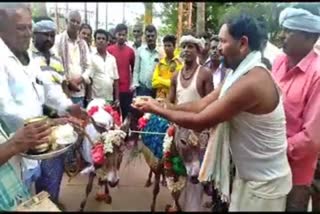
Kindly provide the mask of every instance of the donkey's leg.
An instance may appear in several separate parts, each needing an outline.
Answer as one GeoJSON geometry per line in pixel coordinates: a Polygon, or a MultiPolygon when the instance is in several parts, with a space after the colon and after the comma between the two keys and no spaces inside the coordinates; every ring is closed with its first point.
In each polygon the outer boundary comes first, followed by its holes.
{"type": "Polygon", "coordinates": [[[178,191],[180,192],[177,192],[173,195],[175,204],[176,211],[181,212],[182,211],[181,206],[179,202],[180,194],[182,192],[178,191]]]}
{"type": "Polygon", "coordinates": [[[100,179],[102,178],[99,178],[98,181],[98,186],[99,186],[98,190],[96,194],[96,198],[95,199],[100,202],[103,201],[105,201],[106,197],[105,188],[105,182],[100,179]]]}
{"type": "Polygon", "coordinates": [[[166,187],[166,181],[164,171],[163,169],[162,174],[162,186],[166,187]]]}
{"type": "Polygon", "coordinates": [[[155,180],[153,192],[153,200],[151,206],[151,212],[155,212],[156,200],[158,194],[160,189],[160,184],[161,172],[157,171],[155,174],[155,180]]]}
{"type": "Polygon", "coordinates": [[[179,203],[179,200],[181,192],[179,191],[177,192],[172,192],[171,195],[174,200],[172,204],[170,205],[171,204],[166,205],[165,213],[166,212],[178,212],[182,211],[181,206],[179,203]]]}
{"type": "Polygon", "coordinates": [[[92,189],[95,176],[95,173],[90,173],[89,175],[89,179],[88,183],[86,187],[86,194],[85,198],[81,203],[80,208],[80,212],[83,212],[84,209],[89,195],[91,193],[92,189]]]}
{"type": "Polygon", "coordinates": [[[105,203],[110,204],[112,203],[112,198],[109,192],[108,183],[107,181],[104,182],[105,192],[106,198],[105,199],[105,203]]]}
{"type": "Polygon", "coordinates": [[[148,178],[146,182],[145,187],[150,187],[152,183],[152,180],[151,182],[153,172],[151,168],[152,167],[149,167],[149,171],[148,178]]]}

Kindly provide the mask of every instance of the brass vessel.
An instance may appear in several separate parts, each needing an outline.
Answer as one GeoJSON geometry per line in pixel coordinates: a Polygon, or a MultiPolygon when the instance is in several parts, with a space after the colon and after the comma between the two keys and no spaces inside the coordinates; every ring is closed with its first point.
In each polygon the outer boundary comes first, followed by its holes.
{"type": "Polygon", "coordinates": [[[32,123],[37,122],[43,121],[49,118],[46,116],[39,116],[37,117],[31,118],[24,120],[24,126],[25,126],[32,123]]]}
{"type": "MultiPolygon", "coordinates": [[[[48,143],[44,143],[46,144],[42,144],[35,147],[31,149],[30,149],[29,153],[36,154],[44,153],[45,152],[49,150],[50,148],[50,144],[48,143]]],[[[48,119],[48,117],[46,116],[41,116],[37,117],[31,118],[24,120],[24,126],[25,126],[32,123],[37,122],[44,121],[48,119]]]]}

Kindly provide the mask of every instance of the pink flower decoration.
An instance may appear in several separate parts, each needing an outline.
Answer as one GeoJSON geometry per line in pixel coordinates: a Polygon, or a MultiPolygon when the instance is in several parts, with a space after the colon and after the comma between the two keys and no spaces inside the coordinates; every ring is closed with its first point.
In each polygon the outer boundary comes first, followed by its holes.
{"type": "Polygon", "coordinates": [[[105,158],[103,145],[102,143],[99,143],[95,144],[91,150],[92,159],[94,164],[101,165],[105,162],[105,158]]]}
{"type": "Polygon", "coordinates": [[[144,129],[148,122],[148,120],[146,118],[142,117],[140,119],[139,117],[138,123],[138,127],[140,130],[144,129]]]}
{"type": "Polygon", "coordinates": [[[93,106],[87,111],[89,112],[87,112],[89,116],[91,116],[95,113],[99,111],[99,107],[97,106],[93,106]]]}

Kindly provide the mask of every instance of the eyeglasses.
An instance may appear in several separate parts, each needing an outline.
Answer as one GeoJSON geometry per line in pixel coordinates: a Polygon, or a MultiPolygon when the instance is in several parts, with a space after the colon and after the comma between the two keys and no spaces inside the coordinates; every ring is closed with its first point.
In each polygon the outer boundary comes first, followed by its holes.
{"type": "Polygon", "coordinates": [[[134,33],[139,33],[141,31],[137,30],[133,30],[134,33]]]}

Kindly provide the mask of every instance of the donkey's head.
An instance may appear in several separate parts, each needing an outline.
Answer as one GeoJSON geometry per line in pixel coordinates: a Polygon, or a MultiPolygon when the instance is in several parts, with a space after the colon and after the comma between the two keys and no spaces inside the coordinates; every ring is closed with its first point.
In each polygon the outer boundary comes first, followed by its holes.
{"type": "Polygon", "coordinates": [[[119,111],[118,113],[113,106],[106,104],[104,100],[99,99],[95,99],[89,104],[88,113],[92,118],[92,122],[95,128],[101,135],[101,140],[100,148],[97,149],[96,153],[99,164],[95,164],[96,172],[98,174],[102,181],[107,181],[110,186],[113,187],[117,186],[120,178],[119,173],[120,166],[122,161],[123,153],[125,149],[125,143],[126,141],[128,121],[127,120],[121,124],[119,111]],[[100,157],[105,156],[102,158],[100,157]]]}
{"type": "Polygon", "coordinates": [[[177,127],[175,134],[175,138],[176,146],[178,152],[184,162],[185,166],[187,170],[187,174],[191,177],[191,181],[197,182],[197,178],[200,171],[200,163],[203,153],[203,151],[205,147],[208,140],[208,135],[205,134],[207,133],[197,133],[189,129],[186,129],[181,127],[177,127]]]}
{"type": "Polygon", "coordinates": [[[96,165],[96,172],[102,181],[107,181],[110,187],[114,187],[118,184],[120,179],[119,172],[125,148],[124,144],[125,144],[126,133],[120,130],[109,130],[109,131],[102,134],[103,148],[104,152],[105,152],[104,156],[104,160],[102,164],[100,166],[96,165]]]}

